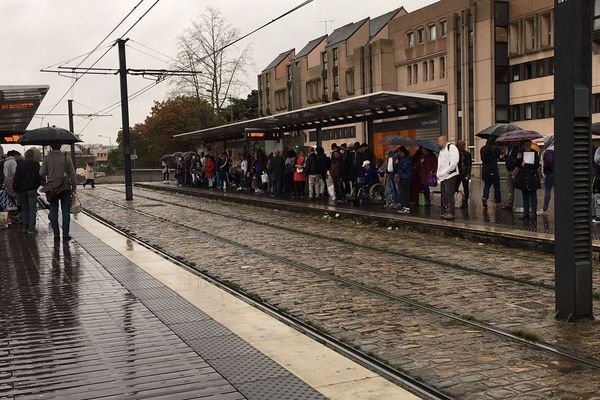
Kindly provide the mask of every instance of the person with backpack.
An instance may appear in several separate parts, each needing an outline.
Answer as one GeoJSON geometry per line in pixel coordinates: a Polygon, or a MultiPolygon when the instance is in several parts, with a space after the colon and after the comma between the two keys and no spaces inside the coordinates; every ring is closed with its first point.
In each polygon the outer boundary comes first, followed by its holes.
{"type": "Polygon", "coordinates": [[[52,150],[48,154],[43,161],[39,173],[42,178],[46,178],[47,183],[45,187],[46,193],[49,203],[49,217],[53,232],[55,241],[60,240],[60,231],[58,221],[58,210],[60,205],[62,216],[62,222],[63,240],[68,241],[72,239],[70,235],[70,214],[72,194],[76,192],[77,188],[77,183],[74,165],[71,158],[65,153],[61,152],[61,143],[54,142],[50,145],[52,150]]]}
{"type": "Polygon", "coordinates": [[[522,145],[522,150],[517,157],[519,164],[518,170],[515,182],[515,187],[521,190],[523,198],[524,213],[521,220],[534,219],[537,217],[537,190],[541,189],[541,184],[539,175],[540,157],[537,151],[533,150],[531,141],[524,141],[522,145]]]}
{"type": "Polygon", "coordinates": [[[308,155],[305,161],[304,171],[308,178],[308,183],[309,199],[315,200],[321,195],[323,186],[320,168],[319,169],[318,157],[316,153],[314,148],[310,147],[308,151],[308,155]]]}
{"type": "Polygon", "coordinates": [[[549,207],[551,199],[552,192],[554,185],[554,135],[549,135],[544,138],[544,150],[542,154],[542,159],[544,179],[544,200],[542,212],[544,214],[548,212],[549,207]]]}
{"type": "Polygon", "coordinates": [[[512,211],[514,206],[515,186],[515,176],[517,168],[519,162],[517,158],[519,151],[519,144],[513,144],[509,146],[504,159],[506,168],[508,173],[507,176],[507,196],[506,200],[503,205],[503,209],[512,211]]]}
{"type": "Polygon", "coordinates": [[[499,148],[493,139],[488,139],[485,145],[481,148],[480,153],[482,165],[482,177],[484,184],[483,194],[482,199],[483,207],[488,208],[488,201],[491,187],[494,186],[494,199],[497,205],[501,205],[501,199],[500,178],[498,164],[501,154],[499,148]]]}
{"type": "Polygon", "coordinates": [[[17,165],[13,183],[14,189],[18,196],[21,209],[21,216],[23,229],[26,233],[33,234],[37,233],[36,228],[37,197],[39,185],[41,185],[40,166],[38,162],[34,160],[35,155],[34,150],[30,149],[25,152],[25,161],[17,165]]]}
{"type": "Polygon", "coordinates": [[[445,220],[455,220],[455,196],[459,172],[458,167],[460,156],[458,148],[449,142],[447,136],[440,136],[438,139],[438,144],[440,151],[438,159],[437,178],[440,183],[442,195],[442,218],[445,220]]]}
{"type": "Polygon", "coordinates": [[[327,176],[329,171],[331,167],[331,159],[326,155],[323,147],[317,145],[316,149],[317,157],[317,164],[318,172],[321,177],[322,186],[321,187],[321,191],[318,197],[322,199],[327,199],[329,195],[327,188],[327,176]]]}

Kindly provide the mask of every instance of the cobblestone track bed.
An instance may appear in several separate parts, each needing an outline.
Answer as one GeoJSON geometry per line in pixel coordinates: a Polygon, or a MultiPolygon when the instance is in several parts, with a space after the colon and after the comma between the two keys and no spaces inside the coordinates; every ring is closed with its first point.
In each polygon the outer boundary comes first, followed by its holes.
{"type": "MultiPolygon", "coordinates": [[[[358,290],[303,270],[290,267],[260,255],[253,254],[200,233],[192,229],[162,222],[157,230],[156,221],[133,210],[107,206],[105,201],[82,196],[86,208],[160,247],[166,248],[219,278],[236,283],[249,292],[254,292],[271,304],[287,309],[290,314],[322,327],[332,334],[382,358],[392,365],[399,367],[456,396],[477,399],[500,398],[560,398],[589,399],[600,390],[599,370],[586,368],[580,364],[529,348],[524,345],[423,312],[406,305],[384,301],[381,297],[358,290]]],[[[154,214],[161,207],[151,208],[154,214]]],[[[212,224],[210,219],[203,222],[212,224]]]]}
{"type": "MultiPolygon", "coordinates": [[[[533,333],[538,340],[598,360],[600,356],[600,322],[582,321],[575,329],[572,325],[553,319],[554,292],[545,288],[533,287],[510,281],[502,281],[493,277],[477,275],[461,270],[449,270],[431,262],[417,262],[405,256],[395,257],[372,250],[358,250],[347,243],[341,243],[327,239],[316,243],[312,238],[302,243],[303,251],[297,252],[298,232],[277,232],[278,246],[273,246],[263,239],[269,235],[273,236],[272,228],[261,224],[253,224],[252,229],[253,235],[236,235],[236,241],[284,257],[294,254],[294,258],[322,271],[357,281],[368,286],[380,288],[394,295],[404,296],[423,304],[431,304],[436,308],[468,319],[473,318],[508,332],[533,333]],[[323,248],[337,256],[319,264],[312,255],[321,252],[323,248]]],[[[231,230],[246,226],[247,222],[230,219],[237,216],[226,217],[211,215],[211,232],[230,238],[231,230]]],[[[214,204],[203,203],[197,208],[179,208],[178,215],[184,220],[183,224],[193,227],[200,226],[204,216],[193,211],[198,209],[212,214],[210,209],[214,204]]],[[[158,198],[137,196],[139,205],[161,204],[172,196],[159,196],[158,198]]],[[[169,207],[153,207],[153,213],[168,219],[169,207]]],[[[118,191],[105,194],[113,200],[118,200],[122,194],[118,191]]],[[[221,207],[217,212],[222,215],[228,213],[228,207],[221,207]]],[[[186,197],[175,196],[175,201],[190,200],[186,197]]]]}

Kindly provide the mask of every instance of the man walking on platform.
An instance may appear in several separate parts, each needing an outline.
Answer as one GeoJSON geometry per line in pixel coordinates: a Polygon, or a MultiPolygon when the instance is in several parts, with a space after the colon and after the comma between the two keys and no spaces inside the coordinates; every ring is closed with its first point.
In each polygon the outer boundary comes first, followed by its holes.
{"type": "Polygon", "coordinates": [[[442,197],[442,218],[446,220],[455,220],[455,196],[459,172],[458,167],[460,155],[457,147],[449,142],[447,136],[440,136],[438,139],[438,144],[440,151],[438,162],[437,177],[441,187],[442,197]]]}

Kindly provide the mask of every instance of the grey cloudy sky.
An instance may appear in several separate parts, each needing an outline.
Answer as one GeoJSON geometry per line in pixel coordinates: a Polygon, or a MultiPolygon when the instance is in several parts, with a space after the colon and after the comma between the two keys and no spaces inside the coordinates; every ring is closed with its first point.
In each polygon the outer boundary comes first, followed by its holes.
{"type": "MultiPolygon", "coordinates": [[[[0,84],[47,84],[51,87],[39,111],[47,112],[65,92],[71,83],[70,79],[51,74],[38,72],[41,68],[89,51],[99,42],[139,0],[0,0],[0,84]]],[[[435,1],[429,0],[315,0],[314,2],[245,40],[240,46],[251,45],[254,63],[247,68],[248,90],[256,88],[256,76],[278,53],[293,47],[299,50],[310,40],[324,33],[325,25],[318,21],[335,19],[334,28],[369,16],[374,17],[401,6],[411,11],[435,1]]],[[[161,0],[127,37],[171,56],[176,54],[176,38],[207,6],[219,8],[228,21],[243,33],[250,31],[302,2],[298,0],[161,0]]],[[[119,84],[117,76],[85,76],[74,88],[75,112],[89,112],[80,103],[96,111],[110,105],[119,100],[119,84]]],[[[173,88],[164,82],[130,103],[130,117],[131,125],[144,120],[155,100],[164,100],[173,88]]],[[[108,142],[97,135],[115,137],[120,127],[120,110],[116,109],[111,117],[97,118],[82,132],[82,138],[86,143],[108,142]]],[[[166,64],[133,50],[128,50],[128,66],[134,68],[164,68],[166,64]]],[[[150,82],[140,77],[129,77],[129,92],[133,93],[150,82]]],[[[123,26],[128,28],[155,0],[146,0],[123,26]]],[[[115,47],[98,66],[115,67],[119,64],[115,47]]],[[[46,117],[43,123],[68,127],[67,117],[46,117]]],[[[75,120],[75,131],[80,132],[88,121],[80,118],[75,120]]],[[[67,112],[66,97],[53,112],[67,112]]],[[[42,120],[36,117],[29,128],[39,127],[42,120]]]]}

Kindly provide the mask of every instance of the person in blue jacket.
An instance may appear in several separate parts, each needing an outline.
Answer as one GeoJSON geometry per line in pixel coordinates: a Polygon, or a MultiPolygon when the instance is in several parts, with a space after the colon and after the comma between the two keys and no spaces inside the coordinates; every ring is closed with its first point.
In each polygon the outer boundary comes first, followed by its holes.
{"type": "Polygon", "coordinates": [[[410,213],[410,191],[412,172],[412,159],[406,147],[401,146],[398,151],[399,160],[398,161],[396,179],[398,180],[400,188],[400,207],[399,212],[405,214],[410,213]]]}

